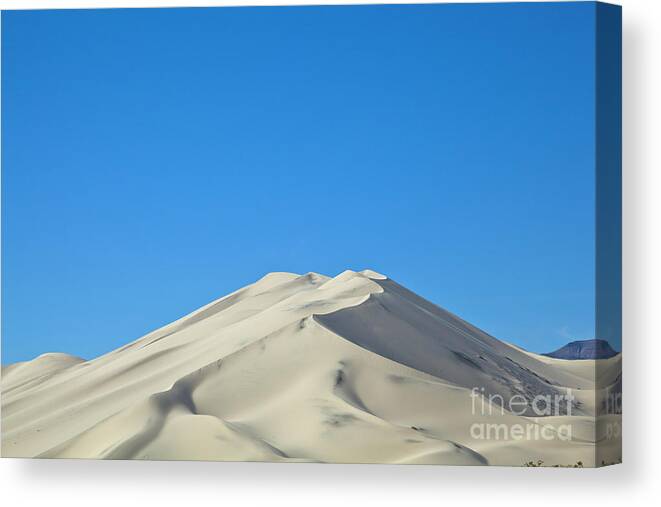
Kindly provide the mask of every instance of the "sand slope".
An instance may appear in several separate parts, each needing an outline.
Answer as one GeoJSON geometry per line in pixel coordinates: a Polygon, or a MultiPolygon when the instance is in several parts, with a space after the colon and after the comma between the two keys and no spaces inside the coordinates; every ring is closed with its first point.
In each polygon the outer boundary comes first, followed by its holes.
{"type": "MultiPolygon", "coordinates": [[[[468,464],[514,464],[541,459],[550,464],[595,463],[595,440],[605,441],[606,435],[595,435],[595,386],[593,362],[557,360],[529,353],[498,340],[377,273],[347,271],[333,278],[317,274],[274,273],[130,344],[88,362],[62,354],[47,354],[29,362],[8,366],[2,370],[2,455],[118,459],[184,459],[468,464]],[[475,438],[474,424],[547,425],[550,431],[571,424],[572,441],[505,438],[475,438]],[[517,395],[530,402],[538,395],[560,395],[574,392],[575,402],[561,405],[557,415],[536,419],[530,409],[518,416],[488,401],[489,395],[507,399],[517,395]],[[480,388],[480,405],[470,396],[473,388],[480,388]]],[[[618,382],[618,356],[603,361],[614,374],[603,382],[618,382]]],[[[604,456],[618,460],[619,448],[613,440],[604,456]]]]}

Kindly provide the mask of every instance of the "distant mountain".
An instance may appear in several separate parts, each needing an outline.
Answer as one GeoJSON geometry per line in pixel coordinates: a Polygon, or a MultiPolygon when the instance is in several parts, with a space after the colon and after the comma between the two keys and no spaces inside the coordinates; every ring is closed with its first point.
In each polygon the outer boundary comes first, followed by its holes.
{"type": "Polygon", "coordinates": [[[547,353],[542,355],[554,358],[561,359],[575,360],[586,359],[604,359],[612,357],[618,354],[610,345],[607,341],[599,339],[589,339],[570,342],[554,352],[547,353]]]}

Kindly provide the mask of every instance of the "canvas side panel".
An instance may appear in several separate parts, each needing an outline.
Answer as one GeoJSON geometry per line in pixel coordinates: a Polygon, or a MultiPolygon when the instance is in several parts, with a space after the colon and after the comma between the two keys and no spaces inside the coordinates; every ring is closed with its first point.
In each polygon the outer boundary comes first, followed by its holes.
{"type": "MultiPolygon", "coordinates": [[[[620,6],[596,3],[596,248],[596,338],[608,341],[615,350],[622,351],[622,193],[621,162],[622,158],[621,119],[622,15],[620,6]]],[[[599,466],[620,462],[622,458],[621,421],[622,386],[621,354],[608,360],[597,360],[595,369],[597,389],[596,393],[597,419],[596,428],[597,442],[595,463],[599,466]]]]}

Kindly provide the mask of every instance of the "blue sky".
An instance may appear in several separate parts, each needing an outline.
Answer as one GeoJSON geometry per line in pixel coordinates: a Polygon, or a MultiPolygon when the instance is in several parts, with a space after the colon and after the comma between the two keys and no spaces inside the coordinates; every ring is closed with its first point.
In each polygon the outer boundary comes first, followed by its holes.
{"type": "Polygon", "coordinates": [[[2,13],[2,363],[28,359],[46,351],[63,351],[90,358],[113,349],[271,271],[319,272],[333,276],[347,268],[378,270],[496,336],[536,351],[550,351],[570,340],[594,337],[594,6],[586,3],[361,7],[39,11],[2,13]]]}

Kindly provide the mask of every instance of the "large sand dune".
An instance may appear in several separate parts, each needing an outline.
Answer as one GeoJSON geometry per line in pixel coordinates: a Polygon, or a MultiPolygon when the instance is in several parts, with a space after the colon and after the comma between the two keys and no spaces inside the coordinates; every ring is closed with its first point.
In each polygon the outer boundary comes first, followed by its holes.
{"type": "Polygon", "coordinates": [[[2,456],[131,459],[183,459],[520,465],[531,460],[567,466],[581,460],[587,467],[597,463],[596,442],[600,442],[599,462],[620,460],[619,442],[605,429],[619,423],[619,415],[601,414],[606,391],[620,382],[620,356],[602,360],[604,375],[595,383],[595,361],[565,361],[532,354],[498,340],[377,273],[347,271],[334,278],[316,274],[273,273],[113,352],[89,361],[62,354],[45,354],[29,362],[7,366],[2,369],[2,456]],[[532,409],[535,399],[546,396],[559,400],[552,415],[542,418],[532,409]],[[484,427],[505,426],[497,438],[484,438],[484,427]],[[501,408],[502,400],[518,399],[520,409],[501,408]],[[595,431],[595,412],[606,423],[595,431]],[[528,434],[521,438],[511,429],[522,426],[528,434]],[[547,438],[534,437],[542,427],[547,438]],[[571,439],[560,437],[571,427],[571,439]]]}

